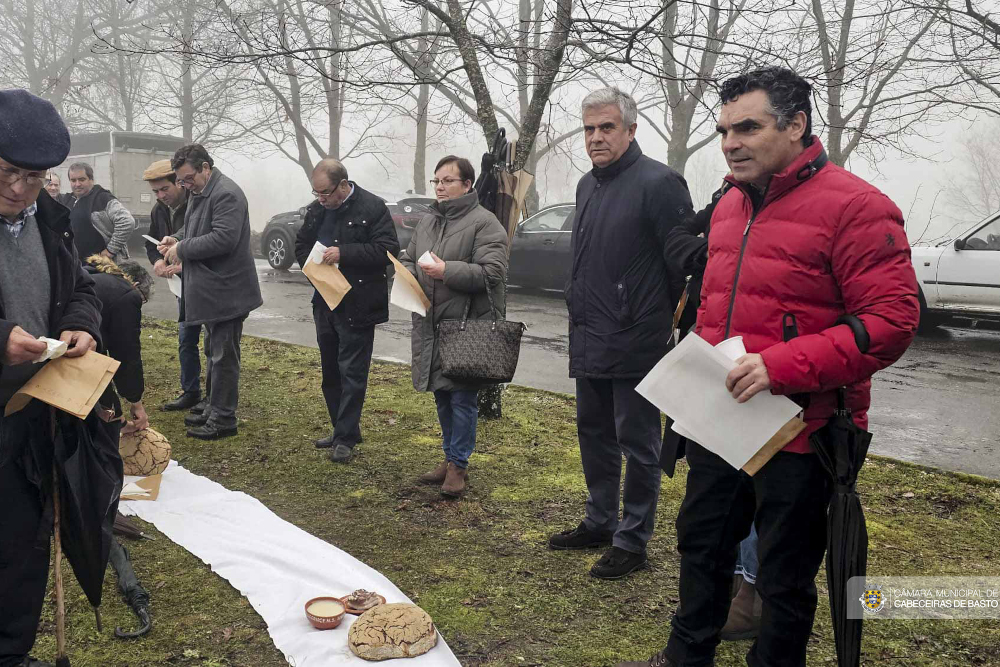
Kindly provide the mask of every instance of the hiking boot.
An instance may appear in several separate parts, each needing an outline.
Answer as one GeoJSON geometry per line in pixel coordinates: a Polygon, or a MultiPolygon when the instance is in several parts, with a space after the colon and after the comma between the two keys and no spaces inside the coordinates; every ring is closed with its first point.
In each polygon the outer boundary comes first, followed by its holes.
{"type": "Polygon", "coordinates": [[[214,440],[237,435],[238,431],[237,426],[224,427],[210,421],[208,421],[202,425],[192,428],[187,431],[187,436],[203,440],[214,440]]]}
{"type": "Polygon", "coordinates": [[[667,658],[664,650],[651,657],[648,661],[643,661],[621,662],[615,667],[677,667],[675,662],[667,658]]]}
{"type": "Polygon", "coordinates": [[[645,568],[648,563],[646,553],[635,553],[627,551],[618,547],[612,546],[595,564],[590,571],[591,575],[598,579],[611,580],[620,579],[637,570],[645,568]]]}
{"type": "Polygon", "coordinates": [[[321,449],[329,448],[333,446],[335,442],[335,437],[332,433],[331,435],[315,440],[314,443],[315,447],[321,449]]]}
{"type": "Polygon", "coordinates": [[[760,628],[762,609],[762,599],[757,593],[754,585],[743,580],[737,593],[731,604],[726,624],[720,632],[720,638],[724,641],[736,641],[756,638],[760,628]]]}
{"type": "Polygon", "coordinates": [[[208,410],[210,404],[207,398],[203,398],[191,407],[189,411],[190,414],[202,414],[207,408],[208,410]]]}
{"type": "Polygon", "coordinates": [[[467,486],[467,469],[460,467],[453,463],[449,462],[447,466],[446,474],[444,482],[441,487],[441,494],[447,497],[454,498],[460,497],[465,493],[467,486]]]}
{"type": "Polygon", "coordinates": [[[192,427],[196,427],[205,425],[209,419],[208,415],[201,413],[196,414],[192,413],[185,416],[184,421],[185,425],[192,427]]]}
{"type": "Polygon", "coordinates": [[[446,460],[439,464],[432,470],[418,477],[418,483],[430,485],[441,485],[445,480],[448,467],[448,462],[446,460]]]}
{"type": "Polygon", "coordinates": [[[185,410],[193,407],[201,401],[201,397],[200,393],[194,392],[184,392],[176,398],[164,404],[161,409],[165,411],[176,411],[185,410]]]}
{"type": "Polygon", "coordinates": [[[351,460],[353,453],[353,448],[343,444],[337,444],[329,453],[328,457],[332,462],[339,463],[347,463],[351,460]]]}
{"type": "Polygon", "coordinates": [[[578,550],[611,546],[612,538],[611,533],[600,533],[588,530],[582,521],[576,528],[551,535],[548,544],[550,549],[557,550],[578,550]]]}

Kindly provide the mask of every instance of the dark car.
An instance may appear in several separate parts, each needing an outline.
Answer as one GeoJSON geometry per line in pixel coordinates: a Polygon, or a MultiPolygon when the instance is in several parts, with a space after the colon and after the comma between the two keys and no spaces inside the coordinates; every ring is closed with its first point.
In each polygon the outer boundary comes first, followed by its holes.
{"type": "Polygon", "coordinates": [[[575,204],[559,204],[543,209],[520,224],[516,230],[511,249],[509,265],[508,283],[512,286],[525,288],[564,291],[572,266],[572,258],[570,241],[575,210],[575,204]]]}
{"type": "MultiPolygon", "coordinates": [[[[295,261],[293,249],[296,235],[304,223],[305,207],[296,210],[277,214],[268,222],[261,236],[261,253],[267,260],[271,267],[281,270],[288,270],[295,261]]],[[[426,207],[434,199],[409,198],[386,204],[394,222],[401,249],[405,249],[412,235],[413,229],[422,216],[430,210],[426,207]]]]}

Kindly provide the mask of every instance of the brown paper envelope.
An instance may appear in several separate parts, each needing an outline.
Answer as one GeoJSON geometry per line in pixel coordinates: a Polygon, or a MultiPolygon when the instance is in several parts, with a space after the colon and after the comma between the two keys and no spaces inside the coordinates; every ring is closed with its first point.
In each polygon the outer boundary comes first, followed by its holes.
{"type": "Polygon", "coordinates": [[[162,479],[162,474],[158,474],[138,479],[135,483],[139,487],[149,491],[149,495],[135,496],[122,495],[120,500],[147,500],[152,501],[157,499],[162,479]]]}
{"type": "Polygon", "coordinates": [[[806,423],[797,416],[789,420],[741,469],[751,476],[755,475],[763,466],[768,461],[778,452],[802,432],[806,427],[806,423]]]}
{"type": "Polygon", "coordinates": [[[8,416],[22,409],[34,398],[84,420],[109,384],[120,364],[116,359],[91,351],[80,357],[69,358],[64,356],[50,361],[37,373],[8,401],[4,414],[8,416]]]}
{"type": "Polygon", "coordinates": [[[323,298],[326,303],[331,310],[335,309],[350,290],[351,286],[347,279],[337,267],[327,264],[318,264],[308,260],[302,270],[323,298]]]}
{"type": "Polygon", "coordinates": [[[431,307],[431,303],[424,292],[418,281],[390,252],[386,251],[388,256],[395,268],[395,275],[397,279],[401,277],[404,281],[414,292],[419,298],[424,306],[425,310],[429,312],[431,307]]]}

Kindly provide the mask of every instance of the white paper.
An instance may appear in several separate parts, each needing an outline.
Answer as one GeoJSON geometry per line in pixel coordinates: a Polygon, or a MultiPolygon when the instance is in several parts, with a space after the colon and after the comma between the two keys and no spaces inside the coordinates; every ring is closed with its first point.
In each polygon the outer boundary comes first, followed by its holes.
{"type": "Polygon", "coordinates": [[[430,251],[425,251],[417,261],[417,265],[424,265],[429,266],[435,264],[435,262],[431,255],[430,251]]]}
{"type": "Polygon", "coordinates": [[[150,494],[148,490],[144,489],[134,482],[129,482],[124,485],[121,492],[120,496],[147,496],[150,494]]]}
{"type": "Polygon", "coordinates": [[[41,354],[38,358],[34,360],[34,364],[60,357],[67,351],[68,345],[66,342],[46,337],[39,337],[39,340],[46,343],[46,351],[41,354]]]}
{"type": "Polygon", "coordinates": [[[149,241],[157,246],[161,244],[161,239],[157,239],[145,234],[141,237],[148,241],[149,241]]]}
{"type": "MultiPolygon", "coordinates": [[[[727,357],[735,361],[747,353],[744,345],[742,336],[736,336],[727,339],[717,344],[714,348],[721,352],[727,357]]],[[[682,425],[675,421],[671,426],[671,430],[686,438],[694,440],[694,437],[682,425]]]]}
{"type": "Polygon", "coordinates": [[[167,280],[170,291],[177,297],[180,298],[182,297],[182,280],[178,275],[174,275],[167,279],[167,280]]]}
{"type": "Polygon", "coordinates": [[[422,316],[426,318],[426,310],[423,303],[404,280],[398,278],[393,280],[392,287],[390,293],[390,303],[404,309],[422,316]]]}
{"type": "MultiPolygon", "coordinates": [[[[328,247],[317,241],[314,245],[307,259],[307,263],[312,262],[316,264],[323,264],[323,256],[328,247]]],[[[339,269],[339,262],[333,265],[339,269]]]]}
{"type": "Polygon", "coordinates": [[[787,397],[761,392],[745,403],[737,403],[725,386],[726,377],[736,363],[695,334],[689,334],[680,344],[664,356],[636,388],[637,392],[681,425],[691,439],[718,455],[738,469],[743,467],[771,437],[802,409],[787,397]]]}

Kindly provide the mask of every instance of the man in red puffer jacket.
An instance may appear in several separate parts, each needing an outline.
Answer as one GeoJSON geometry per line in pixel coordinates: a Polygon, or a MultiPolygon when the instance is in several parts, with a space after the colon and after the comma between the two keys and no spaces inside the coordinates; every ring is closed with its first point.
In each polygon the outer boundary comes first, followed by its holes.
{"type": "Polygon", "coordinates": [[[737,545],[756,521],[760,567],[756,584],[763,603],[761,630],[746,659],[751,667],[803,667],[817,603],[815,580],[826,546],[827,507],[832,492],[830,479],[811,450],[808,436],[827,422],[835,410],[836,389],[845,385],[848,405],[859,427],[867,427],[871,375],[899,359],[914,337],[919,315],[917,287],[901,212],[883,193],[840,167],[828,163],[821,142],[811,134],[811,85],[790,70],[770,66],[727,80],[721,88],[722,109],[717,127],[734,186],[718,202],[713,214],[697,331],[711,345],[740,334],[748,351],[726,380],[735,400],[743,403],[762,391],[795,396],[805,407],[804,418],[809,426],[751,478],[695,443],[688,445],[689,477],[677,524],[678,548],[681,555],[680,600],[667,647],[648,661],[621,665],[690,666],[713,665],[720,630],[726,621],[737,545]],[[850,327],[834,323],[845,313],[859,317],[871,339],[867,353],[860,352],[850,327]]]}

